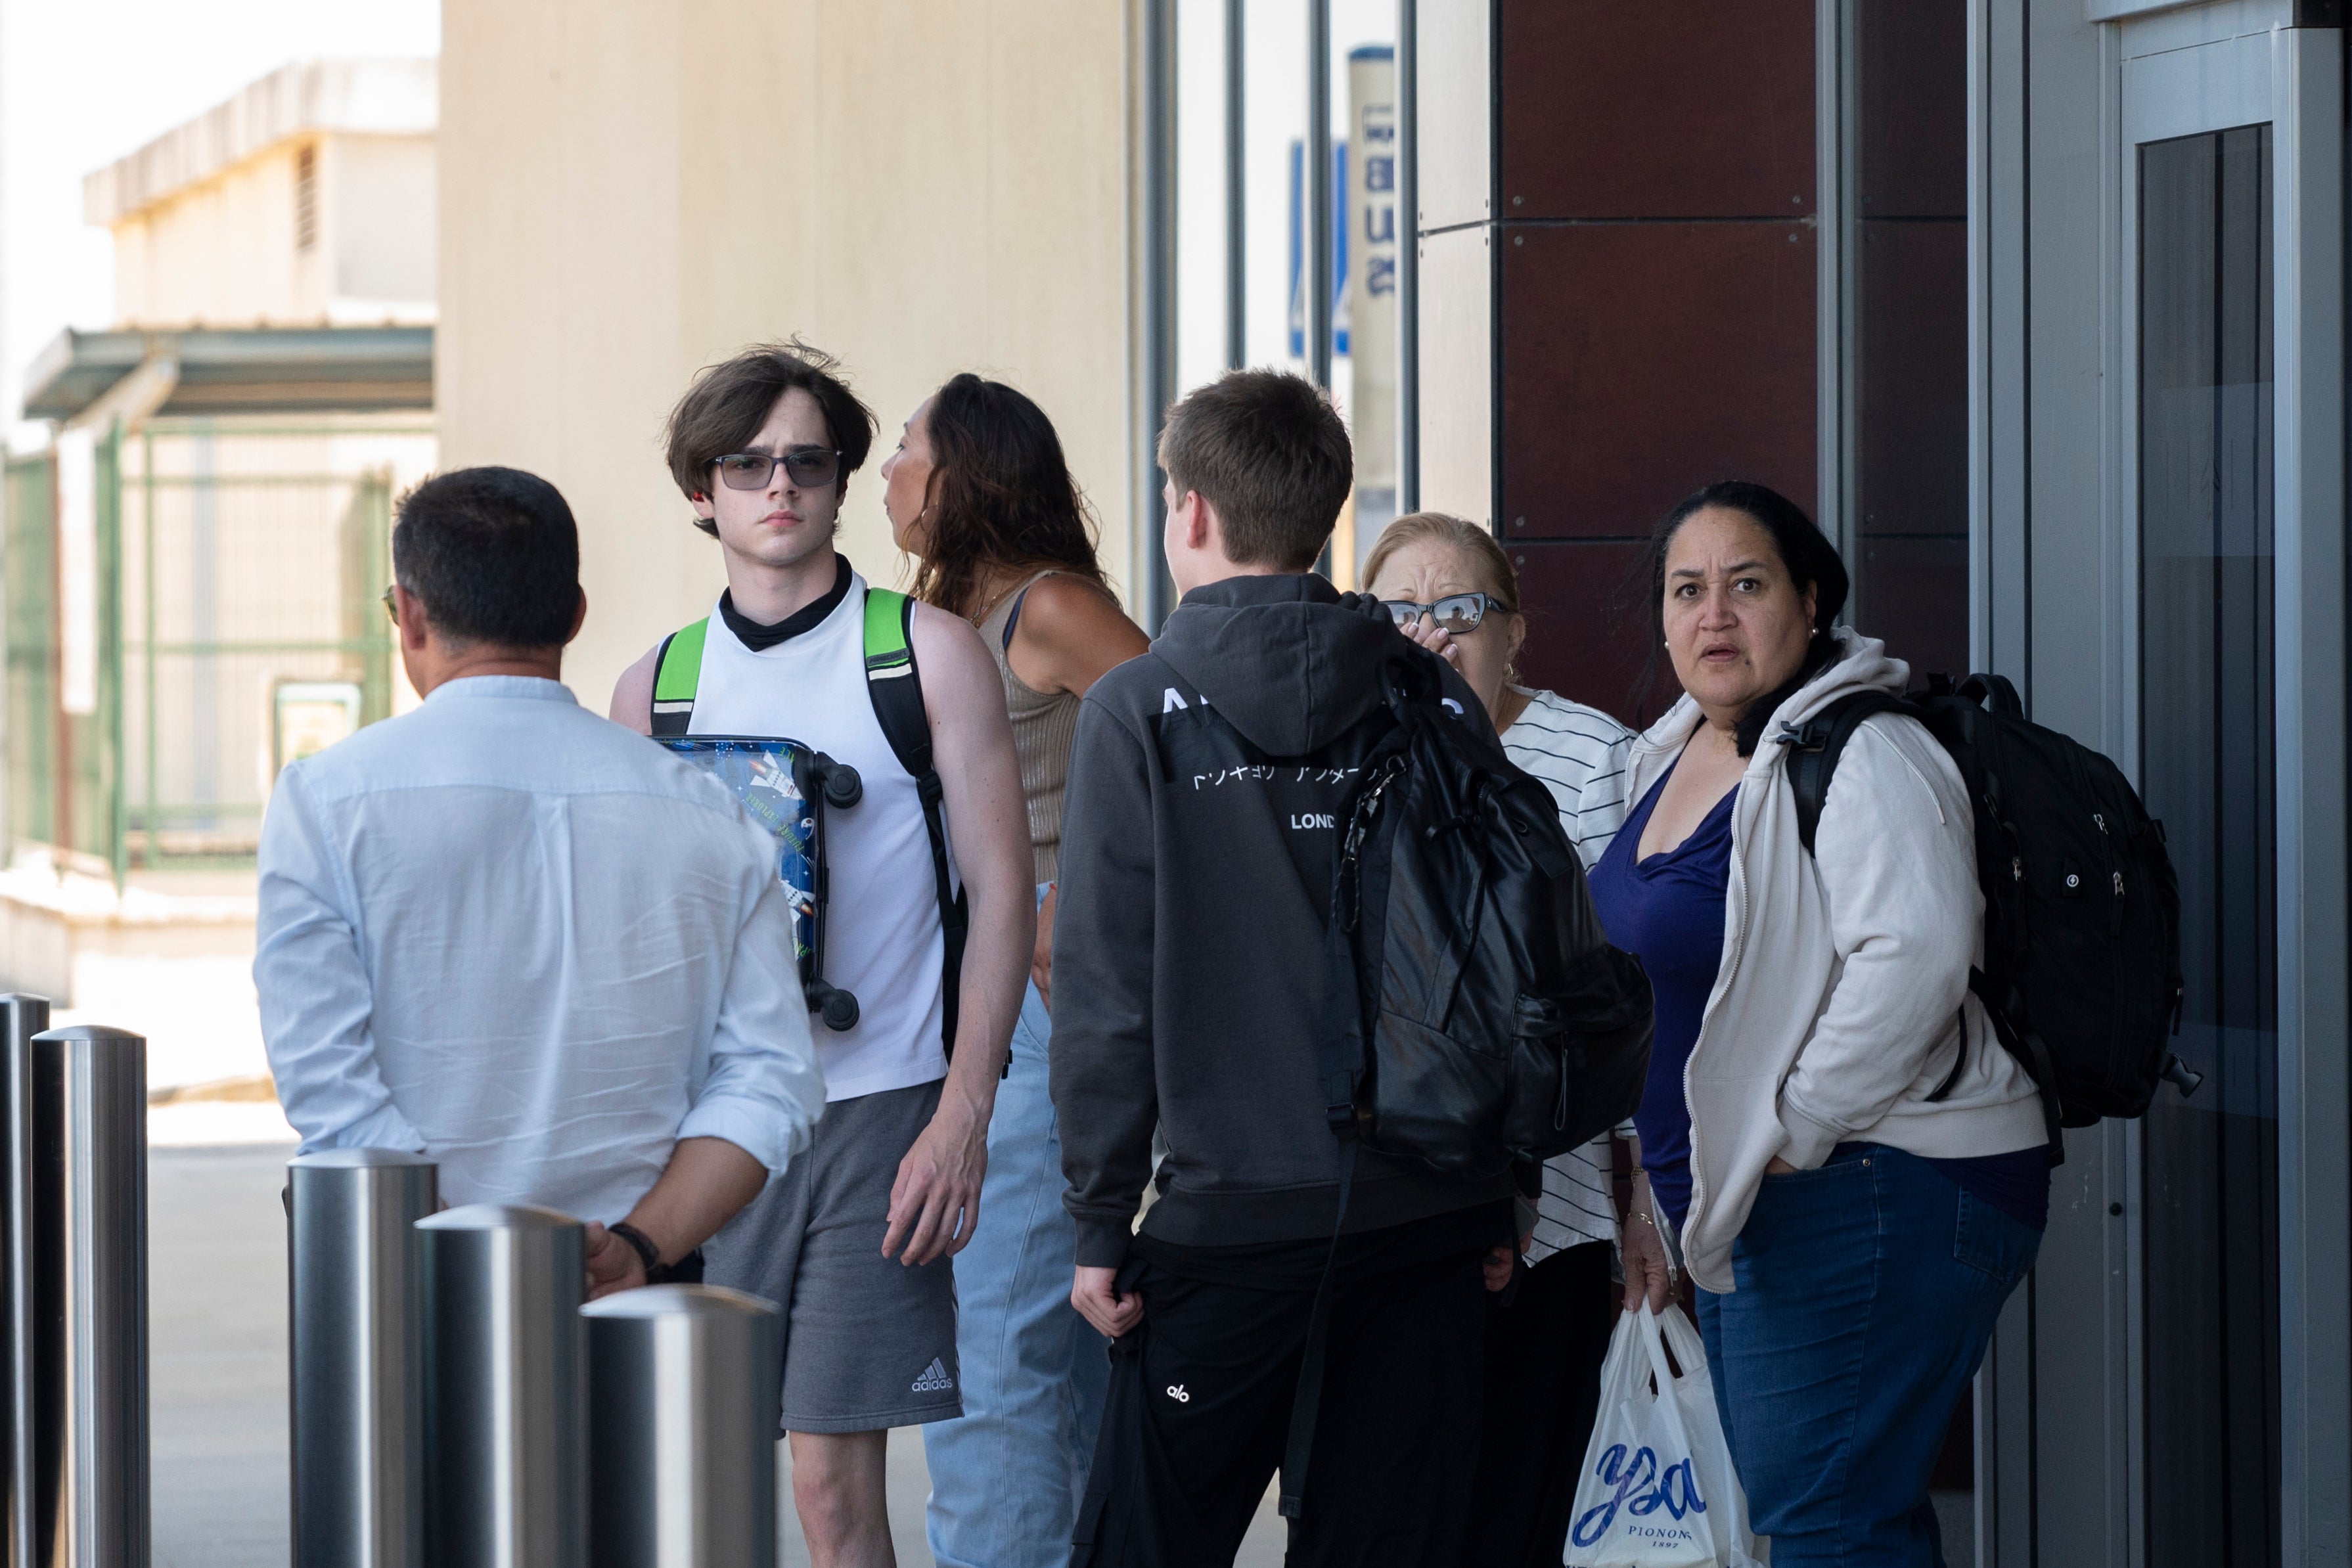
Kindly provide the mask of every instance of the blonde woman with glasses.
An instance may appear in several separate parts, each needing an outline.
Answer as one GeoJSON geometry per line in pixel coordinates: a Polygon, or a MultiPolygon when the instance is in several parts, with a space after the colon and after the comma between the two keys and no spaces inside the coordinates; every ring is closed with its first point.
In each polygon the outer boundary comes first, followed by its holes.
{"type": "MultiPolygon", "coordinates": [[[[1609,1295],[1613,1246],[1619,1239],[1610,1135],[1548,1162],[1525,1249],[1529,1268],[1510,1304],[1492,1312],[1475,1538],[1465,1562],[1555,1565],[1560,1559],[1579,1469],[1595,1415],[1601,1364],[1615,1321],[1609,1295]]],[[[1366,563],[1365,580],[1406,634],[1449,660],[1483,700],[1510,759],[1552,791],[1567,833],[1587,868],[1597,862],[1625,818],[1625,763],[1633,735],[1608,714],[1517,682],[1515,663],[1527,636],[1516,573],[1502,545],[1486,529],[1441,513],[1423,512],[1399,517],[1382,532],[1366,563]]]]}

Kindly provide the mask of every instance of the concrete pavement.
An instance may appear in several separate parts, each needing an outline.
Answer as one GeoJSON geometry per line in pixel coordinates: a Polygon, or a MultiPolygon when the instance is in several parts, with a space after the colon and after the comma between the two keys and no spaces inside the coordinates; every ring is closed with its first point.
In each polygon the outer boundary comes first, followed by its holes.
{"type": "MultiPolygon", "coordinates": [[[[151,1324],[155,1568],[280,1568],[289,1562],[286,1334],[287,1296],[286,1232],[279,1195],[290,1146],[155,1147],[150,1153],[151,1324]]],[[[919,1434],[910,1428],[892,1434],[889,1482],[893,1531],[901,1565],[930,1568],[921,1520],[928,1481],[919,1434]]],[[[1269,1498],[1237,1563],[1243,1568],[1269,1568],[1281,1561],[1283,1531],[1269,1498]]],[[[791,1505],[789,1454],[779,1444],[782,1562],[793,1568],[809,1562],[791,1505]]]]}

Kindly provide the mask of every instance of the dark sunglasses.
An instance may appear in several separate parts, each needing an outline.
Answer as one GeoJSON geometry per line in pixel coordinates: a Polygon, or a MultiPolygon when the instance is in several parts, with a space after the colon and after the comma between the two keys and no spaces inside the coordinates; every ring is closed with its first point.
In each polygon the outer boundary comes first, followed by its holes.
{"type": "Polygon", "coordinates": [[[1399,629],[1410,628],[1425,614],[1431,617],[1438,628],[1456,636],[1478,627],[1492,602],[1490,596],[1480,591],[1447,596],[1429,604],[1400,600],[1382,601],[1399,629]]]}
{"type": "Polygon", "coordinates": [[[714,460],[721,480],[728,487],[742,491],[753,491],[766,488],[776,468],[781,465],[792,485],[810,490],[830,484],[838,473],[840,453],[817,447],[801,447],[779,456],[755,452],[730,454],[714,460]]]}

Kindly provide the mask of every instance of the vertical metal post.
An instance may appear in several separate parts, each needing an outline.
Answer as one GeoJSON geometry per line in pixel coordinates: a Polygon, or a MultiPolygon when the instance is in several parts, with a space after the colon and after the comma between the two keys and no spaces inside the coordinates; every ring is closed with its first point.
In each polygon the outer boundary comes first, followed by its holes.
{"type": "Polygon", "coordinates": [[[159,863],[158,708],[156,643],[157,630],[156,556],[156,487],[154,435],[152,430],[142,431],[142,559],[140,577],[142,600],[142,707],[144,801],[142,865],[152,871],[159,863]]]}
{"type": "Polygon", "coordinates": [[[611,1295],[581,1310],[587,1322],[594,1568],[773,1568],[776,1562],[775,1396],[782,1347],[781,1314],[756,1297],[710,1286],[657,1285],[611,1295]]]}
{"type": "Polygon", "coordinates": [[[1397,0],[1398,203],[1402,225],[1399,250],[1399,371],[1397,413],[1399,424],[1398,514],[1402,515],[1420,509],[1419,371],[1418,338],[1421,215],[1418,196],[1417,0],[1397,0]]]}
{"type": "Polygon", "coordinates": [[[1224,98],[1224,164],[1226,364],[1229,369],[1241,369],[1247,361],[1247,251],[1245,0],[1225,0],[1223,37],[1224,98]]]}
{"type": "Polygon", "coordinates": [[[31,1040],[29,1166],[35,1392],[33,1433],[35,1537],[28,1568],[147,1568],[150,1559],[145,1092],[145,1041],[142,1036],[101,1026],[77,1026],[38,1033],[31,1040]]]}
{"type": "Polygon", "coordinates": [[[47,528],[49,542],[46,587],[49,614],[43,698],[47,709],[46,723],[54,737],[51,828],[56,846],[69,850],[76,847],[74,747],[76,726],[63,705],[65,631],[64,612],[65,587],[63,553],[60,543],[63,522],[61,473],[55,442],[45,457],[48,488],[47,528]]]}
{"type": "Polygon", "coordinates": [[[1309,373],[1316,385],[1328,389],[1331,384],[1335,294],[1332,177],[1330,0],[1307,0],[1307,116],[1303,224],[1307,240],[1305,325],[1309,373]]]}
{"type": "Polygon", "coordinates": [[[1177,0],[1141,0],[1143,25],[1143,199],[1141,290],[1140,406],[1136,413],[1142,450],[1135,456],[1138,513],[1145,525],[1138,540],[1136,570],[1144,580],[1145,629],[1155,635],[1177,600],[1162,549],[1165,513],[1157,463],[1158,445],[1166,411],[1175,399],[1177,148],[1176,100],[1177,0]]]}
{"type": "Polygon", "coordinates": [[[21,994],[0,996],[0,1030],[5,1030],[5,1078],[0,1080],[0,1114],[5,1114],[5,1135],[0,1135],[0,1189],[5,1189],[0,1217],[5,1218],[5,1302],[7,1402],[5,1432],[6,1452],[5,1561],[14,1568],[26,1568],[33,1563],[37,1490],[33,1458],[35,1350],[32,1341],[33,1301],[30,1290],[33,1217],[31,1183],[31,1068],[33,1038],[47,1029],[50,1008],[47,998],[21,994]]]}
{"type": "Polygon", "coordinates": [[[421,1220],[426,1305],[427,1561],[436,1568],[587,1568],[583,1356],[585,1232],[579,1220],[534,1207],[478,1205],[449,1210],[421,1220]]]}
{"type": "Polygon", "coordinates": [[[293,1568],[425,1568],[424,1312],[423,1242],[416,1227],[437,1205],[437,1166],[421,1155],[358,1147],[299,1155],[290,1162],[289,1373],[293,1568]]]}
{"type": "Polygon", "coordinates": [[[100,698],[103,758],[100,782],[104,793],[108,855],[118,895],[127,887],[127,772],[125,762],[124,659],[122,606],[122,423],[117,418],[98,444],[94,473],[99,584],[100,698]]]}

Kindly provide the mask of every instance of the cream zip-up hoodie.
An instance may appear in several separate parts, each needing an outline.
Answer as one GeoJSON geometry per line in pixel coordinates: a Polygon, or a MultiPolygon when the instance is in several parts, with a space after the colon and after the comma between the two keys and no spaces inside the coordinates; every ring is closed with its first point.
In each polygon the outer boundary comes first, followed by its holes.
{"type": "MultiPolygon", "coordinates": [[[[1875,715],[1858,727],[1843,753],[1818,824],[1815,855],[1805,852],[1784,768],[1783,724],[1801,724],[1838,697],[1865,689],[1901,693],[1910,672],[1875,640],[1837,628],[1841,657],[1777,709],[1739,782],[1733,813],[1723,958],[1683,1078],[1692,1124],[1693,1190],[1681,1246],[1696,1283],[1718,1294],[1734,1290],[1730,1253],[1773,1157],[1811,1170],[1841,1142],[1875,1142],[1929,1158],[1984,1156],[2042,1145],[2044,1117],[2031,1077],[1999,1043],[1967,980],[1980,955],[1983,901],[1976,878],[1972,810],[1956,765],[1921,725],[1901,715],[1875,715]],[[1965,1028],[1968,1061],[1945,1100],[1927,1100],[1950,1070],[1965,1028]]],[[[1643,800],[1702,721],[1686,695],[1632,747],[1628,800],[1643,800]]]]}

